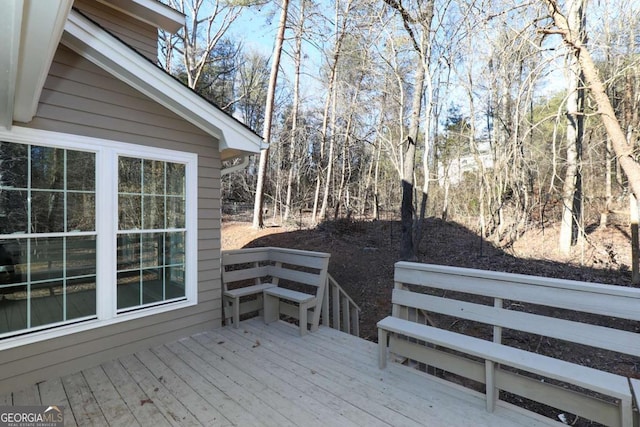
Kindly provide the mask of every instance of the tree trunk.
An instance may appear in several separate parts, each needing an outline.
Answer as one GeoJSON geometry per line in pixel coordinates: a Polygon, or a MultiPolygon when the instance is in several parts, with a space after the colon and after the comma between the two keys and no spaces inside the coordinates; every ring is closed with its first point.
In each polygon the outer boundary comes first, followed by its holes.
{"type": "MultiPolygon", "coordinates": [[[[568,255],[572,246],[576,245],[580,228],[582,189],[581,171],[584,112],[583,99],[584,101],[583,79],[580,65],[577,58],[572,56],[569,67],[569,83],[567,101],[567,151],[565,179],[563,187],[563,210],[559,241],[559,249],[562,254],[568,255]]],[[[584,0],[572,0],[568,2],[569,14],[568,22],[572,31],[578,35],[580,42],[584,42],[584,25],[585,7],[584,0]]]]}
{"type": "MultiPolygon", "coordinates": [[[[271,128],[275,96],[275,92],[282,48],[285,33],[289,0],[282,0],[281,13],[277,36],[276,40],[268,90],[267,95],[263,133],[263,139],[269,145],[271,136],[271,128]]],[[[263,214],[264,194],[264,190],[269,152],[269,148],[261,150],[254,206],[253,225],[254,228],[260,228],[264,227],[263,214]]]]}
{"type": "Polygon", "coordinates": [[[293,94],[293,104],[291,116],[291,133],[289,157],[289,169],[287,177],[287,184],[285,205],[284,220],[288,220],[291,212],[292,194],[292,186],[295,167],[295,157],[297,141],[297,129],[298,115],[300,100],[299,94],[300,90],[300,75],[302,48],[302,36],[304,31],[305,11],[305,4],[306,0],[301,0],[300,11],[300,21],[296,30],[296,40],[294,56],[294,62],[295,72],[293,94]]]}
{"type": "Polygon", "coordinates": [[[556,26],[563,39],[579,60],[587,84],[598,109],[598,113],[604,125],[620,165],[628,179],[631,190],[638,199],[640,195],[640,166],[633,156],[633,149],[627,143],[625,134],[622,129],[598,73],[597,68],[589,52],[576,34],[570,31],[567,20],[561,13],[556,0],[543,0],[548,6],[550,14],[554,20],[556,26]]]}

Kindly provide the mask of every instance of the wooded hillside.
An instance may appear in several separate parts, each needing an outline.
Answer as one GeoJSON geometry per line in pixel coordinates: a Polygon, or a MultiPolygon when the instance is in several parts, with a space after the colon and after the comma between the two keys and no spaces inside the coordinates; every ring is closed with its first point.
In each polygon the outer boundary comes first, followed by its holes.
{"type": "MultiPolygon", "coordinates": [[[[329,218],[379,218],[381,210],[403,213],[402,258],[410,258],[424,236],[420,219],[431,215],[463,223],[489,240],[509,246],[530,228],[561,223],[558,248],[566,253],[581,239],[586,227],[609,225],[613,214],[637,216],[637,202],[629,197],[640,184],[636,176],[640,94],[640,2],[535,0],[515,3],[501,0],[338,0],[334,2],[293,0],[288,2],[285,37],[270,137],[271,145],[264,190],[268,215],[286,221],[304,211],[317,223],[329,218]],[[608,100],[615,117],[604,106],[608,100]],[[621,132],[612,132],[614,121],[621,132]]],[[[248,15],[257,34],[281,15],[281,2],[245,2],[166,0],[189,16],[188,24],[177,37],[166,37],[162,47],[164,66],[202,94],[259,132],[264,124],[267,87],[270,74],[270,54],[249,48],[248,15]]],[[[223,197],[226,202],[253,203],[258,172],[257,159],[250,159],[248,167],[223,176],[223,197]]]]}

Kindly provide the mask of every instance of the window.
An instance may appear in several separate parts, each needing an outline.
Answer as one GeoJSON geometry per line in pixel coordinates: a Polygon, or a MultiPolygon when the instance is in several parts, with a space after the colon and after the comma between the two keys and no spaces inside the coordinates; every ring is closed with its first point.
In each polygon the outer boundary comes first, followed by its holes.
{"type": "Polygon", "coordinates": [[[0,339],[21,335],[29,337],[38,334],[43,339],[70,329],[80,330],[195,304],[196,300],[196,229],[197,225],[196,186],[197,156],[193,154],[138,146],[88,138],[23,129],[18,132],[0,132],[0,339]]]}
{"type": "Polygon", "coordinates": [[[92,316],[96,314],[96,243],[95,220],[95,153],[32,145],[0,142],[0,334],[92,316]]]}
{"type": "Polygon", "coordinates": [[[125,157],[120,157],[118,164],[118,238],[117,303],[118,309],[125,309],[142,305],[184,297],[185,293],[184,272],[185,210],[185,165],[176,163],[125,157]]]}

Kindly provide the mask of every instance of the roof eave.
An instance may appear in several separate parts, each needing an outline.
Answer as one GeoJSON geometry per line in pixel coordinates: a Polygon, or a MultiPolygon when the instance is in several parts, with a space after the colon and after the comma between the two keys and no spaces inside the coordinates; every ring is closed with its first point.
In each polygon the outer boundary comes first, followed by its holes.
{"type": "Polygon", "coordinates": [[[29,122],[35,114],[42,89],[50,67],[52,59],[60,39],[73,0],[52,0],[45,2],[30,0],[16,0],[8,3],[0,19],[6,24],[6,41],[0,49],[0,63],[3,71],[0,86],[0,120],[3,127],[10,128],[13,121],[29,122]]]}
{"type": "Polygon", "coordinates": [[[185,24],[185,15],[169,6],[162,3],[157,0],[97,0],[97,1],[144,22],[172,33],[177,33],[185,24]]]}
{"type": "Polygon", "coordinates": [[[72,10],[65,25],[61,43],[135,89],[157,102],[218,140],[223,159],[231,152],[258,153],[264,146],[262,138],[248,128],[225,113],[218,109],[167,74],[116,40],[108,33],[77,12],[72,10]]]}

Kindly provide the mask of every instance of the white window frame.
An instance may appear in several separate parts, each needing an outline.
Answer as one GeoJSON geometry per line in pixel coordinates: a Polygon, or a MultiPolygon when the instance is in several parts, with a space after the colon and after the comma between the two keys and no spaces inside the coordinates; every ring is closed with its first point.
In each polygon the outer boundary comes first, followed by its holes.
{"type": "Polygon", "coordinates": [[[96,216],[95,220],[97,237],[96,256],[96,316],[82,319],[75,319],[66,324],[54,327],[59,324],[44,325],[42,331],[37,329],[17,331],[20,335],[0,338],[0,351],[3,350],[93,329],[189,307],[197,304],[198,289],[197,282],[197,242],[198,238],[197,209],[197,185],[198,157],[196,153],[192,153],[145,146],[90,137],[32,129],[14,126],[10,131],[0,129],[0,140],[10,142],[92,152],[96,154],[96,216]],[[185,164],[185,230],[185,300],[162,302],[118,314],[116,289],[118,213],[118,156],[144,158],[185,164]]]}

